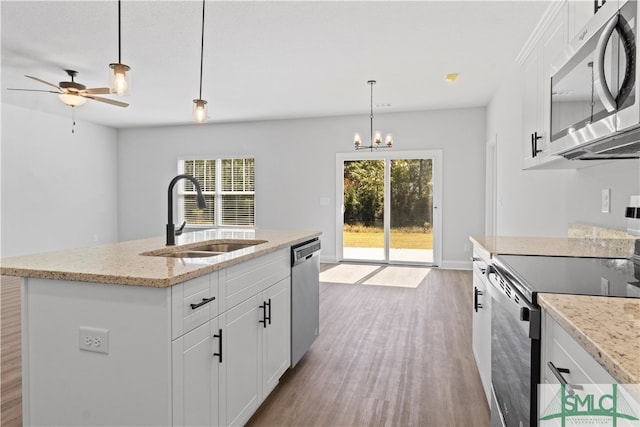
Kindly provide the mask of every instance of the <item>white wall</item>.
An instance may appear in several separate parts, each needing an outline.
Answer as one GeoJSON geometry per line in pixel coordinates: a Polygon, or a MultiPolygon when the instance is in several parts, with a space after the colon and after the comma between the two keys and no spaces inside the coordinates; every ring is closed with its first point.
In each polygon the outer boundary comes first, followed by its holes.
{"type": "Polygon", "coordinates": [[[566,236],[569,223],[578,222],[610,228],[625,230],[627,222],[624,216],[624,209],[628,204],[630,194],[640,194],[640,163],[636,160],[619,160],[578,170],[522,170],[524,147],[528,143],[525,132],[522,128],[522,68],[514,64],[511,70],[504,73],[506,79],[494,96],[487,109],[487,139],[497,138],[497,235],[539,236],[566,236]],[[611,188],[611,214],[601,214],[601,189],[611,188]]]}
{"type": "Polygon", "coordinates": [[[495,234],[509,236],[567,236],[566,192],[567,180],[575,171],[522,170],[524,154],[523,148],[526,136],[522,128],[522,69],[515,65],[504,73],[505,80],[492,99],[487,109],[487,139],[497,139],[497,185],[496,189],[497,215],[497,229],[495,234]]]}
{"type": "Polygon", "coordinates": [[[78,121],[75,134],[71,134],[71,116],[63,117],[3,104],[2,109],[1,174],[1,223],[1,256],[6,257],[108,243],[117,241],[117,130],[105,127],[78,121]]]}
{"type": "Polygon", "coordinates": [[[627,227],[627,220],[625,216],[625,208],[629,205],[630,195],[640,195],[640,160],[618,160],[609,162],[605,164],[579,170],[567,180],[567,216],[569,221],[596,225],[625,231],[627,227]],[[609,213],[602,213],[601,204],[602,189],[610,189],[611,208],[609,213]]]}
{"type": "MultiPolygon", "coordinates": [[[[356,130],[367,136],[369,125],[368,115],[356,116],[256,122],[125,129],[119,131],[118,163],[119,167],[119,239],[124,240],[163,235],[167,218],[167,185],[176,172],[178,158],[232,155],[253,155],[256,160],[256,226],[263,229],[297,229],[318,230],[323,233],[323,260],[335,260],[336,152],[352,152],[352,137],[356,130]],[[320,198],[329,198],[329,205],[320,205],[320,198]]],[[[468,266],[469,254],[462,250],[470,234],[481,234],[484,226],[484,176],[485,108],[387,114],[376,114],[375,124],[381,131],[394,133],[395,151],[426,149],[443,149],[443,266],[468,266]]]]}

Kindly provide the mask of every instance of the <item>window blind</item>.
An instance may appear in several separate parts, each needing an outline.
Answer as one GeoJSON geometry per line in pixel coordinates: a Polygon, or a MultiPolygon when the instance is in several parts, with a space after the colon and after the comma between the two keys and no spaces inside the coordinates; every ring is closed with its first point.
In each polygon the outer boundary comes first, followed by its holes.
{"type": "Polygon", "coordinates": [[[190,159],[180,161],[179,168],[181,172],[192,176],[197,179],[200,184],[208,207],[204,210],[197,209],[195,185],[187,180],[182,180],[183,184],[179,189],[180,209],[180,221],[186,221],[188,225],[209,226],[255,226],[255,160],[251,158],[231,158],[227,159],[190,159]]]}

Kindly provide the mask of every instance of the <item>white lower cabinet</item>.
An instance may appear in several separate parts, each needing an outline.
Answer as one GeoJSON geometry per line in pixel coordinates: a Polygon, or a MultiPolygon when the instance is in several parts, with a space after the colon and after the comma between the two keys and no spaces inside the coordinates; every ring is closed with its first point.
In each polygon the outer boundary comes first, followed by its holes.
{"type": "Polygon", "coordinates": [[[116,285],[32,278],[26,279],[23,286],[23,422],[25,426],[33,425],[222,426],[244,424],[276,385],[290,363],[290,247],[279,250],[181,283],[169,288],[116,285]],[[97,329],[108,335],[108,346],[99,352],[82,347],[82,335],[97,329]]]}
{"type": "Polygon", "coordinates": [[[218,404],[219,356],[213,356],[219,349],[219,319],[217,318],[206,323],[177,339],[172,344],[172,358],[173,380],[172,392],[173,396],[173,416],[172,423],[176,426],[218,426],[218,404]]]}
{"type": "Polygon", "coordinates": [[[480,251],[474,249],[473,262],[473,289],[472,336],[472,348],[474,356],[487,401],[490,405],[491,399],[491,299],[486,286],[489,286],[486,276],[487,267],[489,263],[488,257],[481,255],[480,251]]]}
{"type": "MultiPolygon", "coordinates": [[[[543,416],[559,411],[558,398],[559,388],[557,384],[565,384],[565,396],[562,405],[567,411],[586,411],[587,420],[579,425],[616,425],[612,419],[593,416],[594,410],[604,409],[606,414],[620,413],[635,416],[640,413],[640,404],[631,392],[634,387],[637,393],[637,385],[619,385],[614,393],[613,385],[619,383],[597,361],[543,309],[541,319],[541,349],[539,411],[543,416]]],[[[617,426],[627,426],[636,425],[637,421],[631,422],[617,417],[617,426]]],[[[581,417],[585,420],[585,412],[581,412],[581,417]]],[[[560,425],[560,420],[556,419],[556,425],[560,425]]]]}
{"type": "Polygon", "coordinates": [[[224,324],[223,330],[223,358],[220,382],[220,414],[221,424],[227,426],[241,425],[246,422],[259,405],[261,401],[260,377],[262,368],[260,354],[262,335],[259,328],[260,312],[261,295],[257,295],[240,304],[223,315],[222,320],[224,324]]]}
{"type": "Polygon", "coordinates": [[[269,301],[269,322],[266,328],[263,328],[263,378],[262,383],[264,398],[274,389],[283,373],[287,370],[290,365],[291,351],[291,337],[290,333],[291,329],[291,292],[290,279],[288,278],[266,290],[263,297],[269,301]]]}
{"type": "Polygon", "coordinates": [[[260,294],[253,297],[240,304],[223,315],[223,342],[224,354],[220,379],[220,409],[221,425],[243,425],[278,383],[280,377],[290,365],[290,278],[287,277],[260,294]]]}
{"type": "MultiPolygon", "coordinates": [[[[291,284],[288,249],[273,255],[269,255],[219,272],[220,295],[225,296],[227,309],[218,316],[174,340],[172,346],[173,390],[173,426],[240,426],[246,423],[258,407],[278,383],[279,379],[290,365],[290,324],[291,284]],[[255,294],[248,297],[250,288],[255,294]],[[256,287],[255,282],[260,282],[261,286],[256,287]]],[[[174,298],[180,303],[183,298],[174,298]]]]}

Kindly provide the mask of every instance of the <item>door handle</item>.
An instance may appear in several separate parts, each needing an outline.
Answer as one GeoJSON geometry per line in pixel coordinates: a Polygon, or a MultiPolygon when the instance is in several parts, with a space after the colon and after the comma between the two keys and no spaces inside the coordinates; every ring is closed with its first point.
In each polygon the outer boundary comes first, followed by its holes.
{"type": "Polygon", "coordinates": [[[483,308],[482,304],[479,304],[478,300],[478,296],[485,294],[481,291],[477,289],[479,288],[475,287],[474,288],[474,309],[477,313],[479,308],[483,308]]]}
{"type": "Polygon", "coordinates": [[[213,356],[218,356],[219,358],[219,363],[222,363],[222,351],[223,347],[222,340],[222,329],[219,329],[218,334],[214,334],[213,337],[219,339],[219,344],[218,351],[217,353],[213,353],[213,356]]]}
{"type": "Polygon", "coordinates": [[[216,299],[215,296],[208,299],[207,298],[203,298],[201,302],[196,304],[190,304],[191,309],[196,309],[216,299]]]}
{"type": "Polygon", "coordinates": [[[574,395],[576,389],[581,390],[584,388],[580,385],[572,385],[568,383],[562,374],[565,373],[567,374],[570,373],[570,370],[565,368],[559,368],[554,365],[550,360],[547,365],[553,374],[560,383],[565,386],[565,389],[569,395],[574,395]]]}
{"type": "Polygon", "coordinates": [[[599,38],[595,52],[594,81],[593,83],[597,90],[598,95],[605,108],[608,112],[614,112],[617,107],[616,102],[606,83],[605,68],[605,52],[607,43],[618,23],[619,16],[617,13],[606,26],[599,38]]]}
{"type": "Polygon", "coordinates": [[[263,328],[266,328],[268,324],[271,324],[271,300],[269,297],[268,301],[264,301],[262,305],[258,306],[263,310],[263,320],[259,320],[259,323],[263,323],[263,328]]]}
{"type": "Polygon", "coordinates": [[[271,300],[269,297],[268,302],[264,302],[266,303],[264,304],[268,306],[268,316],[265,318],[268,320],[268,324],[271,325],[271,300]]]}
{"type": "Polygon", "coordinates": [[[542,136],[538,136],[537,131],[531,134],[531,136],[532,157],[538,156],[536,155],[542,152],[542,150],[538,150],[537,145],[537,141],[542,138],[542,136]]]}

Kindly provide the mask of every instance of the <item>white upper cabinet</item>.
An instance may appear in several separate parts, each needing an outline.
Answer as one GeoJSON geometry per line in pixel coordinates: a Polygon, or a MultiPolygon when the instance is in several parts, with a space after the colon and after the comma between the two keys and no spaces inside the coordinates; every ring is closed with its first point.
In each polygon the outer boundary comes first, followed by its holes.
{"type": "Polygon", "coordinates": [[[549,153],[550,105],[550,90],[551,66],[554,60],[560,55],[567,44],[568,38],[568,4],[562,4],[555,14],[523,63],[523,128],[523,169],[533,168],[554,159],[549,153]]]}
{"type": "Polygon", "coordinates": [[[590,1],[571,0],[562,2],[553,2],[544,24],[542,33],[537,35],[537,41],[523,61],[522,65],[523,81],[522,103],[523,125],[522,135],[523,161],[523,169],[576,169],[595,165],[597,162],[583,162],[567,160],[559,156],[551,155],[549,140],[550,136],[551,100],[551,78],[564,50],[594,14],[594,3],[590,1]]]}

